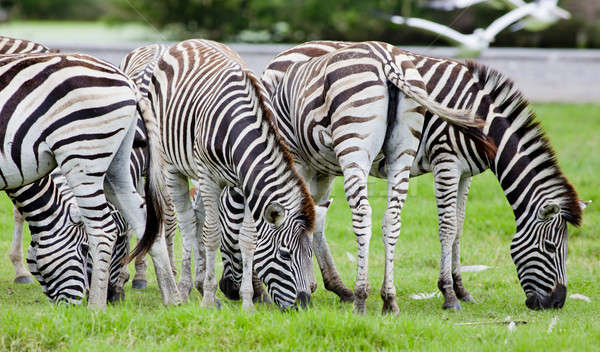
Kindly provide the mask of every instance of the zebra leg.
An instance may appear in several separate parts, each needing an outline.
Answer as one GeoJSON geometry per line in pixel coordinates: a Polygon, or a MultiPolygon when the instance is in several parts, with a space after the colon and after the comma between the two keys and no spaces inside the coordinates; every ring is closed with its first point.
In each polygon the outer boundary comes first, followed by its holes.
{"type": "Polygon", "coordinates": [[[454,292],[454,285],[452,275],[452,247],[455,242],[457,231],[457,201],[458,185],[460,178],[457,172],[456,163],[452,160],[446,157],[440,162],[434,162],[433,171],[436,197],[438,212],[438,224],[441,247],[440,274],[438,281],[438,286],[444,297],[443,309],[461,310],[461,306],[454,292]]]}
{"type": "Polygon", "coordinates": [[[252,274],[253,296],[253,302],[258,303],[263,303],[268,305],[272,304],[272,301],[264,287],[261,281],[254,269],[252,274]]]}
{"type": "Polygon", "coordinates": [[[355,313],[362,314],[366,314],[366,303],[370,290],[370,285],[368,279],[368,261],[369,247],[371,236],[371,219],[372,211],[368,200],[367,185],[367,178],[368,172],[356,167],[343,168],[344,178],[344,186],[347,199],[349,205],[352,213],[352,221],[353,229],[357,239],[358,257],[357,275],[354,292],[355,293],[354,308],[355,313]]]}
{"type": "Polygon", "coordinates": [[[219,282],[220,290],[224,293],[226,297],[232,300],[239,300],[241,282],[241,278],[243,271],[241,250],[239,244],[239,237],[245,214],[245,202],[243,196],[232,187],[226,187],[221,195],[219,209],[219,219],[222,231],[221,246],[221,254],[223,266],[222,276],[219,282]]]}
{"type": "MultiPolygon", "coordinates": [[[[130,275],[128,265],[123,265],[120,275],[120,280],[123,288],[124,288],[126,283],[129,281],[130,275]]],[[[130,251],[130,247],[129,243],[131,239],[133,236],[133,229],[129,225],[127,231],[126,252],[129,253],[130,251]]]]}
{"type": "Polygon", "coordinates": [[[147,265],[145,256],[139,256],[135,258],[134,267],[135,265],[135,272],[134,277],[132,281],[132,288],[141,290],[147,288],[147,279],[146,275],[147,265]]]}
{"type": "Polygon", "coordinates": [[[342,281],[336,267],[325,237],[325,231],[326,215],[330,200],[327,200],[331,192],[331,188],[334,178],[333,176],[321,177],[317,179],[318,189],[326,191],[313,193],[322,195],[314,198],[319,201],[315,207],[316,217],[313,239],[313,248],[322,276],[325,288],[337,294],[341,301],[346,302],[350,302],[354,301],[354,294],[342,281]]]}
{"type": "MultiPolygon", "coordinates": [[[[335,176],[317,173],[297,162],[295,165],[298,172],[305,182],[316,204],[315,209],[316,214],[312,243],[314,254],[317,260],[322,276],[325,288],[337,294],[343,302],[350,302],[354,301],[354,293],[343,282],[337,270],[327,243],[324,231],[327,209],[330,203],[329,197],[335,176]]],[[[313,293],[316,289],[316,280],[314,280],[314,286],[310,285],[313,293]]]]}
{"type": "Polygon", "coordinates": [[[24,225],[24,218],[16,207],[13,207],[14,229],[12,245],[9,253],[9,257],[13,265],[15,272],[15,277],[14,282],[18,284],[30,284],[34,282],[24,265],[23,254],[22,241],[24,225]]]}
{"type": "Polygon", "coordinates": [[[196,220],[189,195],[189,187],[187,177],[174,169],[170,168],[167,173],[166,178],[167,185],[171,199],[174,205],[180,230],[182,237],[182,263],[181,276],[178,285],[178,287],[184,301],[187,301],[193,285],[191,269],[192,252],[195,248],[194,239],[196,235],[196,220]]]}
{"type": "Polygon", "coordinates": [[[394,265],[395,247],[401,230],[401,212],[408,193],[410,173],[418,148],[423,124],[423,116],[420,109],[416,108],[416,103],[410,99],[403,99],[400,94],[394,95],[394,91],[390,91],[390,105],[396,102],[396,108],[387,113],[395,117],[395,121],[388,126],[387,137],[383,149],[385,157],[385,167],[387,171],[388,186],[387,195],[387,205],[382,222],[382,237],[385,249],[385,265],[384,278],[380,293],[383,301],[382,314],[399,314],[399,309],[396,299],[396,289],[394,283],[394,265]]]}
{"type": "Polygon", "coordinates": [[[218,205],[220,192],[221,190],[215,182],[205,177],[200,184],[200,193],[202,197],[205,211],[205,218],[203,226],[203,235],[206,257],[206,269],[203,290],[203,294],[202,307],[221,307],[215,296],[217,288],[216,270],[215,267],[217,250],[219,249],[221,240],[220,241],[221,234],[218,216],[218,205]]]}
{"type": "Polygon", "coordinates": [[[206,251],[203,240],[203,227],[205,216],[205,211],[202,198],[199,194],[195,199],[193,207],[196,221],[196,229],[195,238],[193,242],[195,269],[195,280],[194,284],[197,290],[203,295],[203,287],[206,271],[206,251]]]}
{"type": "MultiPolygon", "coordinates": [[[[137,119],[133,119],[129,129],[108,170],[105,180],[104,188],[108,198],[117,208],[128,224],[133,227],[139,238],[143,236],[145,229],[146,214],[144,201],[134,186],[130,169],[130,162],[137,119]]],[[[181,299],[170,264],[164,234],[164,225],[163,230],[148,252],[152,258],[159,287],[164,304],[179,304],[181,299]]]]}
{"type": "Polygon", "coordinates": [[[168,203],[166,209],[164,209],[165,219],[164,225],[165,227],[165,236],[169,260],[174,277],[178,276],[175,262],[174,245],[174,241],[176,233],[177,227],[176,215],[173,207],[172,203],[168,203]]]}
{"type": "Polygon", "coordinates": [[[466,201],[472,177],[464,177],[459,180],[457,199],[457,228],[456,237],[452,246],[452,269],[453,285],[454,291],[458,299],[467,302],[476,302],[463,285],[461,274],[460,253],[460,239],[464,222],[465,215],[466,201]]]}
{"type": "Polygon", "coordinates": [[[249,312],[253,311],[253,259],[256,246],[257,232],[251,211],[248,207],[245,207],[245,212],[241,230],[239,236],[239,241],[242,257],[242,278],[240,288],[240,296],[242,300],[242,310],[249,312]]]}

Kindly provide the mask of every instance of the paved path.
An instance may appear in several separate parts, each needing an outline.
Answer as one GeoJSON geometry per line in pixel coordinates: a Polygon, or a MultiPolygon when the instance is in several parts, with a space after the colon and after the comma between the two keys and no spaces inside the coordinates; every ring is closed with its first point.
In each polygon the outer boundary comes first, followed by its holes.
{"type": "MultiPolygon", "coordinates": [[[[505,74],[516,82],[518,86],[529,100],[536,102],[600,103],[600,50],[548,49],[496,48],[491,48],[476,60],[505,74]]],[[[65,51],[81,51],[99,57],[116,64],[132,49],[144,43],[138,43],[111,45],[79,45],[75,46],[62,43],[44,43],[49,46],[65,51]]],[[[240,54],[256,72],[261,73],[270,59],[280,52],[292,46],[290,45],[270,45],[230,44],[230,46],[240,54]]],[[[457,53],[455,48],[402,47],[406,49],[418,53],[441,57],[452,57],[457,53]]]]}

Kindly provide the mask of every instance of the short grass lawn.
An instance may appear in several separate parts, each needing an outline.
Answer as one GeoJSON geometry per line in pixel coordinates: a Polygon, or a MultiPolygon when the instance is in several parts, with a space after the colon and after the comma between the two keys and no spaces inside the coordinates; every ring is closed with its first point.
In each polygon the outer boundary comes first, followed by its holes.
{"type": "MultiPolygon", "coordinates": [[[[464,304],[461,312],[442,311],[442,297],[418,300],[411,298],[412,294],[437,292],[440,247],[437,232],[437,219],[431,174],[412,180],[407,203],[402,215],[403,224],[401,237],[396,249],[395,281],[400,312],[399,316],[380,316],[382,304],[379,294],[383,276],[383,248],[380,225],[385,205],[385,182],[373,179],[369,185],[370,197],[374,211],[373,234],[370,251],[370,282],[372,287],[366,317],[352,314],[352,304],[340,303],[335,295],[324,290],[322,280],[313,298],[313,306],[310,310],[282,313],[275,307],[258,305],[254,314],[242,313],[239,302],[228,301],[219,293],[224,306],[220,311],[200,308],[201,296],[195,291],[187,303],[177,307],[163,307],[151,268],[149,287],[144,291],[133,291],[128,284],[126,301],[101,312],[90,311],[84,306],[57,306],[49,303],[37,284],[20,286],[13,283],[13,271],[7,256],[12,235],[11,203],[3,192],[0,207],[0,254],[0,350],[141,350],[340,350],[431,350],[454,351],[487,350],[561,350],[576,351],[600,349],[600,242],[597,231],[600,224],[600,193],[598,174],[600,170],[600,105],[534,105],[534,107],[557,153],[561,167],[578,191],[582,200],[593,200],[584,215],[582,228],[569,228],[568,295],[576,293],[588,297],[590,301],[568,298],[563,310],[531,311],[524,304],[525,298],[509,253],[509,246],[515,226],[512,212],[494,175],[489,172],[474,178],[469,198],[462,244],[462,261],[464,265],[487,265],[489,270],[463,273],[464,282],[478,304],[464,304]],[[527,322],[512,326],[503,322],[509,321],[527,322]]],[[[336,183],[327,224],[327,238],[345,284],[353,287],[356,270],[356,247],[349,210],[344,198],[342,182],[340,178],[336,183]]]]}

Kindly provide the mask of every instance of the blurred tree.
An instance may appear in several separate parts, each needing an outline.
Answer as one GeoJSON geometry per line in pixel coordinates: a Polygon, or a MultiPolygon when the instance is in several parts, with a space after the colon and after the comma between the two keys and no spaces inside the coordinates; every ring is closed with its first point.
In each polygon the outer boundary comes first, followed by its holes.
{"type": "MultiPolygon", "coordinates": [[[[463,33],[470,33],[477,27],[486,27],[495,19],[506,13],[505,7],[483,4],[448,12],[425,7],[428,0],[202,0],[0,0],[0,7],[8,11],[10,18],[31,19],[48,19],[134,21],[148,23],[161,29],[173,40],[195,37],[200,37],[223,41],[269,42],[299,42],[317,39],[346,40],[380,40],[403,45],[448,45],[431,34],[390,23],[385,15],[399,14],[404,16],[425,18],[451,27],[463,33]]],[[[591,47],[600,47],[600,0],[563,0],[560,5],[572,12],[573,18],[568,21],[561,21],[542,32],[534,32],[505,30],[497,36],[494,46],[591,47]]],[[[501,2],[489,2],[493,5],[501,2]]]]}
{"type": "Polygon", "coordinates": [[[9,10],[9,16],[12,18],[29,19],[60,20],[74,19],[81,20],[94,20],[99,18],[106,13],[105,8],[102,1],[94,0],[5,0],[0,3],[2,7],[9,10]]]}

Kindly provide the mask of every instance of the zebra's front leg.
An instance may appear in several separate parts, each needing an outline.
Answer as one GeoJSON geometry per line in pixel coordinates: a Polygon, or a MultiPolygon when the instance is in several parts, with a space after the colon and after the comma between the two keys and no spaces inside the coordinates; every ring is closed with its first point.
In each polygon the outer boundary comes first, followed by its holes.
{"type": "Polygon", "coordinates": [[[326,240],[325,233],[326,214],[330,201],[315,205],[316,216],[315,227],[313,238],[313,248],[322,276],[325,288],[330,291],[334,292],[343,302],[350,302],[354,301],[354,293],[343,282],[338,272],[326,240]]]}
{"type": "Polygon", "coordinates": [[[183,301],[187,301],[193,286],[193,282],[191,268],[192,252],[196,246],[194,243],[197,228],[196,219],[189,195],[189,189],[187,177],[171,167],[166,174],[166,181],[170,197],[175,207],[178,222],[182,238],[182,266],[180,279],[177,286],[182,297],[183,301]]]}
{"type": "Polygon", "coordinates": [[[242,300],[242,308],[244,311],[253,312],[253,261],[257,237],[257,230],[252,215],[251,211],[247,206],[245,208],[244,218],[239,236],[239,241],[242,257],[242,278],[240,288],[240,296],[242,300]]]}
{"type": "MultiPolygon", "coordinates": [[[[312,243],[314,254],[317,260],[322,276],[325,288],[330,291],[335,293],[344,302],[350,302],[354,301],[354,293],[342,281],[336,267],[325,237],[325,229],[327,210],[331,202],[329,198],[335,176],[323,174],[319,174],[304,166],[300,163],[296,163],[296,167],[299,173],[306,183],[315,202],[315,223],[312,243]]],[[[312,293],[316,288],[316,279],[314,285],[311,289],[312,293]]]]}
{"type": "Polygon", "coordinates": [[[457,298],[465,302],[476,302],[463,285],[461,273],[460,254],[460,239],[462,232],[464,222],[466,206],[466,202],[472,177],[462,177],[459,182],[458,186],[457,201],[457,227],[456,236],[452,248],[452,269],[453,287],[457,298]]]}
{"type": "Polygon", "coordinates": [[[454,283],[452,275],[452,248],[456,238],[457,230],[457,201],[458,185],[460,178],[455,162],[446,158],[440,162],[434,163],[433,170],[436,197],[438,212],[438,225],[441,248],[440,271],[440,275],[438,281],[438,286],[444,297],[443,309],[461,310],[461,306],[456,296],[454,289],[454,283]]]}
{"type": "Polygon", "coordinates": [[[24,225],[24,218],[15,206],[13,209],[14,227],[13,238],[10,253],[9,251],[9,256],[15,271],[15,277],[14,282],[18,284],[30,284],[34,282],[24,264],[23,255],[22,240],[24,225]]]}
{"type": "Polygon", "coordinates": [[[195,269],[195,288],[203,295],[203,285],[205,277],[206,267],[206,251],[203,240],[203,226],[205,218],[205,212],[201,196],[199,195],[195,197],[193,206],[196,220],[196,231],[194,245],[194,259],[196,268],[195,269]]]}
{"type": "Polygon", "coordinates": [[[220,247],[221,233],[218,217],[218,205],[220,192],[221,190],[215,182],[207,179],[203,179],[200,185],[200,192],[204,206],[205,216],[203,227],[203,240],[205,248],[206,268],[203,289],[203,294],[202,307],[220,307],[220,303],[215,297],[217,288],[216,269],[215,267],[217,251],[220,247]]]}

